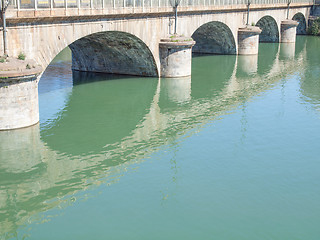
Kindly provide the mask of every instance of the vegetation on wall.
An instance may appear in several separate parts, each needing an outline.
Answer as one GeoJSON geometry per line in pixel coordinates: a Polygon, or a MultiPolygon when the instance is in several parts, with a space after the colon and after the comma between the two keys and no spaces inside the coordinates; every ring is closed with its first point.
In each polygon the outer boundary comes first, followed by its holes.
{"type": "Polygon", "coordinates": [[[307,31],[307,33],[311,35],[318,36],[320,35],[320,17],[318,17],[318,18],[314,20],[308,28],[307,31]]]}

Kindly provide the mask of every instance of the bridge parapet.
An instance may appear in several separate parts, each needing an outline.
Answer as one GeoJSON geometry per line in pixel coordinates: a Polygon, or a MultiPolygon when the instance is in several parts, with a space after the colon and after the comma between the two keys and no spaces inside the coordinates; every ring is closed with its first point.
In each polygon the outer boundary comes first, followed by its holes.
{"type": "MultiPolygon", "coordinates": [[[[171,12],[172,8],[169,0],[13,0],[10,4],[7,15],[9,18],[20,17],[35,17],[58,16],[87,15],[116,14],[133,14],[146,13],[167,12],[171,12]]],[[[286,7],[289,0],[186,0],[181,0],[179,7],[179,12],[190,11],[204,11],[246,9],[249,1],[250,1],[250,9],[260,8],[281,7],[286,7]]],[[[320,1],[320,0],[290,0],[290,6],[312,5],[320,1]]]]}

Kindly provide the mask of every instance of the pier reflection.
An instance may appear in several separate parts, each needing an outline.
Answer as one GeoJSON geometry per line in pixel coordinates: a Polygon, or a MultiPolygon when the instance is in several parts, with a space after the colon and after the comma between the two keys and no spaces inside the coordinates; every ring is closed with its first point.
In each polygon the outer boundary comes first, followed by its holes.
{"type": "Polygon", "coordinates": [[[281,43],[280,46],[280,54],[279,59],[282,60],[293,59],[295,56],[295,43],[281,43]]]}
{"type": "Polygon", "coordinates": [[[288,74],[304,62],[299,58],[295,61],[287,60],[279,61],[279,50],[272,47],[271,51],[265,51],[263,60],[259,57],[211,56],[196,57],[193,62],[193,78],[173,79],[136,78],[73,72],[73,87],[59,116],[40,132],[39,125],[28,128],[12,131],[0,132],[0,235],[6,240],[17,234],[19,226],[30,223],[32,217],[49,209],[72,203],[76,194],[93,186],[104,184],[112,184],[121,174],[126,172],[129,166],[138,164],[162,146],[170,143],[189,131],[217,118],[218,119],[252,97],[271,88],[272,84],[280,80],[283,76],[281,69],[285,69],[288,74]]]}
{"type": "Polygon", "coordinates": [[[254,74],[256,74],[258,69],[258,55],[239,55],[237,59],[237,76],[246,76],[254,74]]]}
{"type": "Polygon", "coordinates": [[[167,100],[174,103],[180,104],[189,102],[191,99],[191,76],[187,76],[189,77],[177,78],[167,78],[161,79],[161,94],[164,98],[164,100],[167,100]]]}

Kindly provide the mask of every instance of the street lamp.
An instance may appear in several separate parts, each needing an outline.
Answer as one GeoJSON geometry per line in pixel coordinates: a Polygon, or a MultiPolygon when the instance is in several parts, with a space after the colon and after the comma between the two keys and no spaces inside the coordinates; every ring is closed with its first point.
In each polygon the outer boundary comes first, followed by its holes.
{"type": "Polygon", "coordinates": [[[291,2],[291,0],[288,0],[287,5],[287,19],[289,19],[289,10],[291,2]]]}
{"type": "Polygon", "coordinates": [[[7,49],[7,39],[6,32],[7,34],[6,23],[6,18],[5,14],[8,6],[9,5],[9,1],[7,0],[1,0],[1,6],[0,4],[1,10],[0,8],[2,21],[3,27],[3,42],[4,56],[6,57],[8,56],[7,49]]]}
{"type": "Polygon", "coordinates": [[[248,0],[247,3],[247,22],[246,24],[248,27],[249,23],[249,16],[250,8],[251,0],[248,0]]]}
{"type": "Polygon", "coordinates": [[[181,1],[182,0],[169,0],[171,5],[173,8],[175,15],[175,20],[174,31],[174,35],[178,34],[177,33],[176,28],[177,30],[177,8],[181,1]]]}

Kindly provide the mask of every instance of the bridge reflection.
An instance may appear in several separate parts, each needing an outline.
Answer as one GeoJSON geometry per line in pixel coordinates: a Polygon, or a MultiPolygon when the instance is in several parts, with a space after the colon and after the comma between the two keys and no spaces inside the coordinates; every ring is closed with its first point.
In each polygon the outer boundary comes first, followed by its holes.
{"type": "Polygon", "coordinates": [[[307,39],[306,48],[306,52],[308,64],[311,66],[305,70],[307,71],[304,71],[304,77],[303,77],[301,82],[300,83],[300,91],[302,95],[303,101],[310,102],[315,109],[319,110],[320,108],[320,85],[319,81],[320,71],[320,67],[317,63],[317,62],[319,58],[318,52],[313,49],[320,47],[318,42],[316,38],[312,37],[308,37],[307,39]]]}
{"type": "Polygon", "coordinates": [[[107,79],[105,75],[73,73],[74,86],[59,117],[40,131],[39,125],[19,130],[0,132],[0,235],[6,239],[15,235],[21,225],[29,224],[31,217],[50,209],[72,203],[75,194],[92,186],[103,184],[111,184],[127,171],[129,166],[143,162],[145,158],[163,146],[184,135],[192,129],[200,128],[209,121],[220,118],[234,109],[240,104],[254,96],[269,89],[284,76],[293,72],[302,65],[306,54],[305,48],[295,54],[295,61],[291,61],[292,51],[281,51],[282,45],[276,45],[272,51],[267,51],[266,62],[259,63],[260,58],[227,56],[215,57],[203,56],[194,58],[193,70],[194,78],[176,79],[123,78],[119,81],[113,81],[114,77],[108,77],[109,81],[100,82],[107,79]],[[217,67],[225,69],[215,75],[217,67]],[[93,114],[96,121],[87,121],[93,114]],[[211,71],[201,71],[205,68],[211,71]]]}

